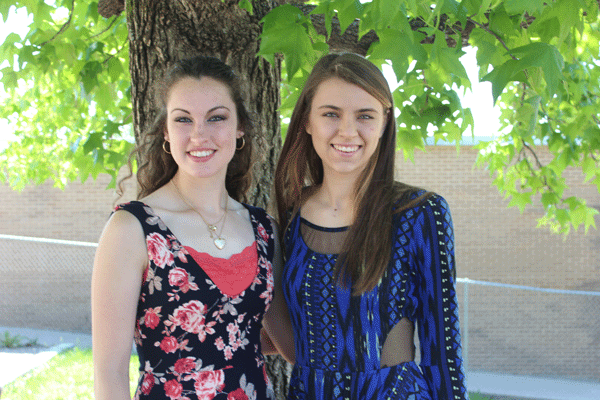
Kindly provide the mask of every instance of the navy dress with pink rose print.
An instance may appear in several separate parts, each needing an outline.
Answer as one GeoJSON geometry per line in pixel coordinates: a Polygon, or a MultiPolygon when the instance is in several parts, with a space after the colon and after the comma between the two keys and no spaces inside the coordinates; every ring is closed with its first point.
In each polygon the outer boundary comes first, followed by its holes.
{"type": "Polygon", "coordinates": [[[271,385],[265,371],[260,342],[261,321],[270,304],[273,293],[272,263],[275,245],[271,220],[264,210],[246,205],[255,234],[255,243],[242,252],[256,256],[231,257],[227,260],[217,258],[220,262],[245,263],[252,262],[254,266],[244,265],[230,266],[241,269],[254,268],[255,274],[244,288],[234,294],[217,285],[201,265],[201,258],[192,256],[165,224],[148,205],[137,200],[116,206],[115,211],[122,210],[132,213],[140,222],[147,242],[149,264],[143,275],[141,291],[138,304],[134,339],[140,361],[140,377],[134,399],[138,400],[258,400],[275,398],[271,385]]]}

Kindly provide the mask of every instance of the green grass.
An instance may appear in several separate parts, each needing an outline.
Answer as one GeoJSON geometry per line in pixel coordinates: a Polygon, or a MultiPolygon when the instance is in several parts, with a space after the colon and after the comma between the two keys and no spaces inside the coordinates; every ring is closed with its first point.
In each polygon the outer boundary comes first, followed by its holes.
{"type": "MultiPolygon", "coordinates": [[[[81,350],[76,348],[57,355],[44,366],[29,372],[3,388],[1,398],[3,400],[93,400],[93,372],[92,353],[91,349],[81,350]]],[[[139,376],[137,355],[133,355],[130,364],[130,387],[133,394],[137,384],[137,380],[139,376]]]]}
{"type": "Polygon", "coordinates": [[[6,330],[3,337],[0,337],[0,348],[14,348],[23,347],[38,346],[37,339],[30,339],[23,337],[19,335],[12,335],[6,330]]]}
{"type": "MultiPolygon", "coordinates": [[[[2,388],[1,400],[93,400],[93,374],[92,353],[90,349],[82,350],[75,348],[56,356],[44,366],[29,372],[15,381],[2,388]]],[[[132,395],[135,390],[139,374],[138,369],[138,355],[133,355],[130,362],[130,386],[132,395]]],[[[470,393],[470,400],[493,400],[493,398],[486,397],[477,393],[470,393]]]]}

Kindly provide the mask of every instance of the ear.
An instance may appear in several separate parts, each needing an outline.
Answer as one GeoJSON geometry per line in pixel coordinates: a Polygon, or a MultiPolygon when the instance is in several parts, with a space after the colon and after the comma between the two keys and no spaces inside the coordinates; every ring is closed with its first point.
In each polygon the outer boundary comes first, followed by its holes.
{"type": "Polygon", "coordinates": [[[310,127],[310,123],[308,120],[305,125],[305,130],[307,134],[312,136],[311,129],[312,131],[311,125],[310,127]]]}
{"type": "Polygon", "coordinates": [[[244,136],[246,134],[243,131],[239,130],[237,130],[236,135],[236,139],[238,139],[244,136]]]}

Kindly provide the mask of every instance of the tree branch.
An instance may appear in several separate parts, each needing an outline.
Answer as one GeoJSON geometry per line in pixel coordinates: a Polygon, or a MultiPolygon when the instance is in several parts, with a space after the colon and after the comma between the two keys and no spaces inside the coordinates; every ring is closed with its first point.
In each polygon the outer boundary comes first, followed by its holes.
{"type": "Polygon", "coordinates": [[[485,25],[477,22],[468,17],[467,16],[467,21],[468,21],[474,24],[495,37],[503,46],[507,51],[510,56],[513,60],[518,60],[511,52],[511,51],[506,44],[499,35],[494,32],[491,30],[485,25]]]}
{"type": "Polygon", "coordinates": [[[44,42],[39,45],[40,48],[44,46],[46,44],[52,41],[61,34],[67,29],[71,22],[74,11],[74,6],[75,0],[73,0],[71,4],[71,7],[69,11],[69,15],[68,19],[65,24],[62,25],[62,26],[56,34],[50,39],[44,42]]]}
{"type": "Polygon", "coordinates": [[[524,148],[528,149],[535,159],[537,165],[539,169],[542,169],[544,167],[541,163],[537,155],[533,149],[522,139],[521,138],[522,145],[523,143],[524,148]]]}
{"type": "Polygon", "coordinates": [[[90,39],[92,39],[99,36],[104,33],[108,31],[115,23],[118,17],[119,16],[115,16],[115,17],[105,29],[95,35],[91,36],[90,39]]]}
{"type": "Polygon", "coordinates": [[[129,46],[127,46],[127,40],[126,43],[117,50],[114,54],[110,54],[102,63],[104,65],[111,59],[116,56],[122,51],[129,46]]]}

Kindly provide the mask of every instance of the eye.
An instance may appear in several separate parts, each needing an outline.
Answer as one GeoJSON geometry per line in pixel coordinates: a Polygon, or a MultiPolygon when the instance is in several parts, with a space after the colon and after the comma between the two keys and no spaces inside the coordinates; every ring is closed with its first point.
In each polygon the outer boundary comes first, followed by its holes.
{"type": "Polygon", "coordinates": [[[362,114],[358,116],[358,119],[363,119],[367,120],[369,119],[373,119],[375,118],[371,115],[367,114],[362,114]]]}
{"type": "Polygon", "coordinates": [[[334,112],[330,111],[328,112],[326,112],[322,115],[325,117],[335,118],[338,117],[338,114],[334,112]]]}
{"type": "Polygon", "coordinates": [[[216,122],[223,121],[227,119],[226,116],[220,115],[214,115],[216,116],[212,116],[207,120],[210,122],[216,122]]]}
{"type": "Polygon", "coordinates": [[[184,123],[190,123],[191,121],[192,120],[188,117],[183,116],[179,116],[174,119],[175,122],[184,123]]]}

